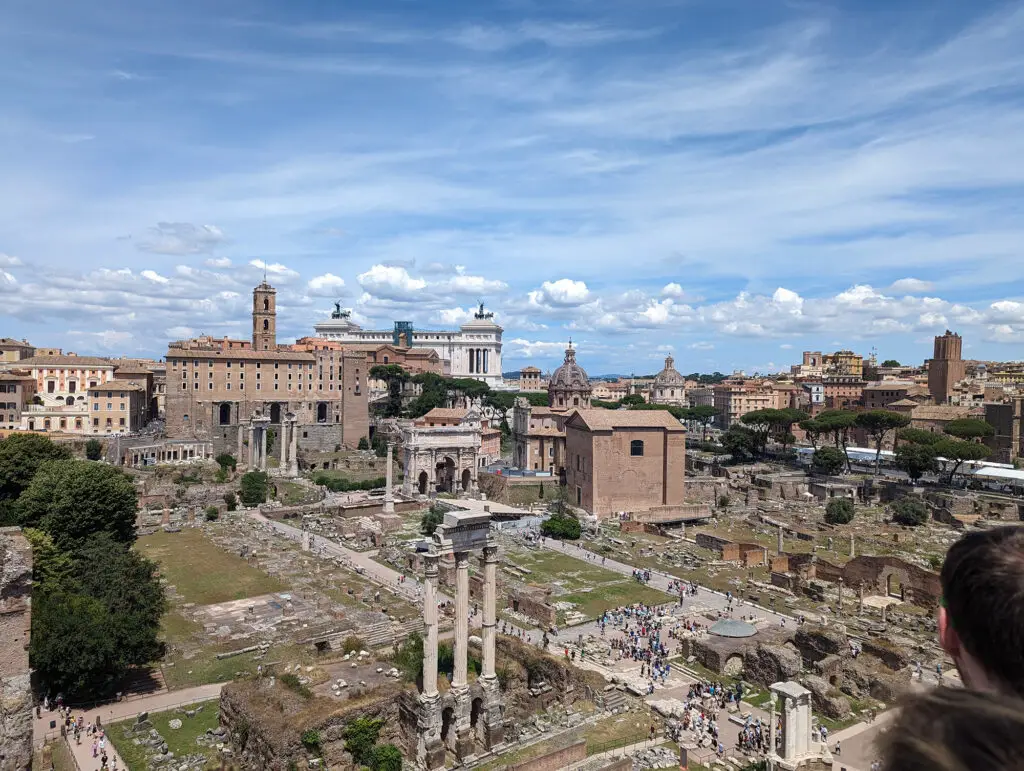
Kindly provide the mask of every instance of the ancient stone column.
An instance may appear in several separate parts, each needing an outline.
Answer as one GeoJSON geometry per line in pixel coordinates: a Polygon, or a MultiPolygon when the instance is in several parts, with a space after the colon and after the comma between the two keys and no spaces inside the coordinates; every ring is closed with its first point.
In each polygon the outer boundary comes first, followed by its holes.
{"type": "Polygon", "coordinates": [[[236,466],[239,468],[245,468],[243,452],[244,448],[243,444],[244,434],[244,427],[239,423],[237,430],[237,443],[236,466]]]}
{"type": "Polygon", "coordinates": [[[438,627],[436,590],[438,577],[438,554],[428,554],[424,556],[425,568],[424,597],[424,623],[426,635],[423,657],[423,695],[432,698],[438,696],[437,679],[438,655],[438,627]]]}
{"type": "Polygon", "coordinates": [[[256,461],[255,446],[255,441],[256,433],[254,424],[250,424],[248,428],[248,448],[246,466],[247,470],[252,471],[257,470],[258,466],[256,461]]]}
{"type": "Polygon", "coordinates": [[[862,581],[859,586],[859,613],[863,615],[864,609],[864,584],[862,581]]]}
{"type": "Polygon", "coordinates": [[[259,469],[266,472],[267,464],[268,436],[268,431],[267,427],[263,427],[260,433],[260,454],[259,469]]]}
{"type": "Polygon", "coordinates": [[[843,602],[843,578],[840,576],[838,579],[838,613],[841,617],[842,614],[843,602]]]}
{"type": "Polygon", "coordinates": [[[483,548],[483,609],[482,632],[483,657],[482,668],[482,679],[489,680],[495,679],[495,641],[496,619],[496,600],[497,546],[488,545],[483,548]]]}
{"type": "Polygon", "coordinates": [[[395,510],[394,505],[393,482],[393,444],[388,441],[386,456],[386,483],[383,512],[386,514],[393,514],[395,510]]]}
{"type": "Polygon", "coordinates": [[[465,688],[467,684],[469,622],[468,618],[469,610],[469,554],[465,552],[457,552],[455,556],[456,564],[456,592],[455,625],[454,672],[452,684],[453,689],[465,688]]]}
{"type": "Polygon", "coordinates": [[[783,527],[780,525],[778,529],[777,540],[777,552],[780,556],[783,552],[784,546],[784,534],[783,527]]]}
{"type": "Polygon", "coordinates": [[[849,555],[851,559],[855,557],[855,537],[853,533],[850,534],[849,555]]]}
{"type": "Polygon", "coordinates": [[[298,477],[297,447],[298,443],[297,436],[297,419],[293,416],[289,421],[289,441],[290,445],[289,454],[289,461],[288,474],[293,477],[298,477]]]}
{"type": "Polygon", "coordinates": [[[280,448],[279,453],[279,468],[281,474],[287,474],[288,454],[288,433],[289,425],[286,419],[281,422],[280,448]]]}

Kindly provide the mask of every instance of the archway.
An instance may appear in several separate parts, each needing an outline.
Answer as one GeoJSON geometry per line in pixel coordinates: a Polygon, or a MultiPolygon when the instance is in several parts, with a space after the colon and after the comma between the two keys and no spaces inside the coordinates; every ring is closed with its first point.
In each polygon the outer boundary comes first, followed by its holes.
{"type": "Polygon", "coordinates": [[[75,400],[74,396],[70,396],[66,397],[65,402],[67,406],[74,406],[75,400]]]}
{"type": "Polygon", "coordinates": [[[421,471],[418,477],[418,487],[419,493],[425,495],[427,492],[427,488],[429,480],[428,475],[426,471],[421,471]]]}
{"type": "Polygon", "coordinates": [[[889,573],[886,577],[886,595],[889,597],[896,597],[902,599],[903,594],[902,589],[902,585],[898,575],[894,573],[889,573]]]}
{"type": "Polygon", "coordinates": [[[228,403],[221,403],[219,410],[219,419],[220,425],[229,425],[231,422],[231,405],[228,403]]]}
{"type": "Polygon", "coordinates": [[[455,750],[451,727],[454,721],[454,711],[453,707],[449,706],[442,709],[441,741],[451,750],[455,750]]]}
{"type": "Polygon", "coordinates": [[[322,402],[317,404],[317,423],[326,423],[328,416],[328,407],[326,403],[322,402]]]}
{"type": "Polygon", "coordinates": [[[270,422],[273,424],[279,424],[281,421],[281,405],[278,403],[272,403],[270,410],[270,422]]]}
{"type": "Polygon", "coordinates": [[[470,723],[478,741],[482,743],[485,739],[483,728],[483,723],[480,719],[483,709],[483,701],[481,697],[477,697],[472,700],[471,707],[470,723]]]}
{"type": "Polygon", "coordinates": [[[454,460],[447,456],[435,466],[435,478],[437,482],[437,489],[440,491],[450,493],[454,492],[456,473],[456,466],[454,460]]]}
{"type": "Polygon", "coordinates": [[[464,469],[462,473],[461,486],[463,491],[468,491],[470,487],[471,479],[471,474],[469,469],[464,469]]]}

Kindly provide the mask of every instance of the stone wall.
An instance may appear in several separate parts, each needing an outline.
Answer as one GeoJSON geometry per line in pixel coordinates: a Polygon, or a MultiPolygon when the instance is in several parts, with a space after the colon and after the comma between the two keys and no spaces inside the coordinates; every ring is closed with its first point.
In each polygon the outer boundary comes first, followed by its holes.
{"type": "Polygon", "coordinates": [[[240,767],[253,771],[278,771],[285,768],[294,768],[300,771],[314,767],[309,762],[313,757],[302,744],[302,734],[309,729],[320,733],[323,766],[340,771],[357,771],[358,767],[344,748],[344,730],[349,723],[358,718],[382,719],[384,724],[377,742],[394,744],[408,754],[416,745],[415,725],[409,723],[407,702],[415,698],[415,689],[400,683],[390,683],[362,694],[352,693],[345,702],[317,695],[307,699],[270,677],[257,680],[239,680],[228,684],[222,689],[220,701],[221,724],[229,731],[231,744],[240,767]]]}
{"type": "Polygon", "coordinates": [[[29,669],[28,652],[31,611],[31,589],[32,559],[31,548],[18,528],[0,528],[0,771],[22,771],[32,766],[32,698],[29,669]]]}
{"type": "Polygon", "coordinates": [[[565,748],[553,751],[539,757],[506,767],[508,771],[558,771],[587,758],[586,742],[581,740],[565,748]]]}
{"type": "Polygon", "coordinates": [[[555,625],[557,612],[555,607],[547,602],[546,594],[536,589],[530,589],[518,590],[512,589],[508,595],[507,607],[512,609],[540,622],[543,627],[548,628],[555,625]]]}

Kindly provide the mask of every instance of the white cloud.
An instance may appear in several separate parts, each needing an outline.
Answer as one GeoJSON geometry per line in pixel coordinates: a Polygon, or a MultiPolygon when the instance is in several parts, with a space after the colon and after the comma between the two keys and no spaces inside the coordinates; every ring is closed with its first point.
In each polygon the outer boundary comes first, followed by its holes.
{"type": "Polygon", "coordinates": [[[165,334],[169,340],[175,340],[186,339],[195,336],[195,331],[192,327],[186,326],[174,326],[165,330],[165,334]]]}
{"type": "Polygon", "coordinates": [[[890,291],[897,293],[917,294],[929,291],[934,287],[933,283],[915,278],[904,278],[896,281],[889,287],[890,291]]]}
{"type": "Polygon", "coordinates": [[[269,263],[258,259],[254,259],[249,261],[249,266],[267,274],[268,278],[272,277],[279,280],[286,280],[296,278],[300,275],[298,272],[280,263],[269,263]]]}
{"type": "Polygon", "coordinates": [[[148,269],[142,271],[140,275],[150,281],[160,284],[166,284],[171,283],[169,279],[159,274],[155,271],[148,269]]]}
{"type": "Polygon", "coordinates": [[[16,256],[0,253],[0,267],[17,267],[23,265],[23,262],[16,256]]]}
{"type": "Polygon", "coordinates": [[[341,293],[344,289],[345,283],[344,279],[331,273],[327,273],[314,277],[307,284],[307,289],[312,296],[334,297],[341,293]]]}
{"type": "Polygon", "coordinates": [[[446,290],[456,294],[468,294],[472,295],[493,294],[503,292],[509,287],[505,282],[498,280],[490,280],[480,276],[460,275],[455,276],[446,282],[439,284],[437,288],[442,291],[446,290]]]}
{"type": "Polygon", "coordinates": [[[137,242],[136,246],[139,250],[152,253],[174,255],[191,255],[211,252],[227,240],[224,234],[218,227],[211,225],[196,225],[184,222],[161,222],[149,229],[144,239],[137,242]]]}
{"type": "Polygon", "coordinates": [[[391,300],[408,300],[412,299],[426,288],[428,282],[419,278],[413,278],[404,267],[391,265],[375,264],[367,271],[357,277],[359,283],[366,292],[373,296],[391,300]]]}
{"type": "Polygon", "coordinates": [[[531,304],[537,306],[574,307],[582,305],[587,302],[590,297],[590,292],[585,282],[564,278],[552,282],[548,281],[543,282],[539,290],[529,292],[529,299],[531,304]]]}
{"type": "Polygon", "coordinates": [[[465,323],[473,319],[474,315],[474,309],[456,307],[454,308],[442,309],[438,311],[437,317],[441,324],[450,327],[455,327],[465,323]]]}
{"type": "Polygon", "coordinates": [[[697,350],[713,350],[715,347],[713,343],[706,341],[698,341],[686,346],[690,349],[697,350]]]}
{"type": "Polygon", "coordinates": [[[232,266],[232,259],[225,257],[221,257],[217,258],[212,258],[205,260],[204,264],[209,267],[218,268],[227,268],[232,266]]]}
{"type": "Polygon", "coordinates": [[[684,295],[684,291],[680,284],[672,281],[664,286],[661,291],[661,295],[665,297],[670,297],[676,299],[681,299],[684,295]]]}
{"type": "MultiPolygon", "coordinates": [[[[514,358],[552,357],[556,355],[560,357],[568,346],[568,342],[531,341],[521,338],[515,338],[505,341],[503,355],[514,358]]],[[[574,342],[574,347],[579,351],[579,345],[574,342]]]]}

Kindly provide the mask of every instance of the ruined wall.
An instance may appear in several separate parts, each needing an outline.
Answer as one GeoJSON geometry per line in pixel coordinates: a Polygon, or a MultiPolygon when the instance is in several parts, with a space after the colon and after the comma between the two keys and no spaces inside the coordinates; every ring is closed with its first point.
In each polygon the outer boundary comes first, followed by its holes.
{"type": "Polygon", "coordinates": [[[536,620],[546,627],[550,627],[556,624],[557,611],[554,606],[547,602],[546,597],[534,590],[517,590],[513,589],[508,596],[507,606],[513,610],[524,614],[536,620]]]}
{"type": "Polygon", "coordinates": [[[563,749],[553,751],[539,757],[506,767],[508,771],[558,771],[569,767],[574,763],[584,760],[587,756],[586,742],[581,740],[563,749]]]}
{"type": "Polygon", "coordinates": [[[30,627],[32,558],[30,546],[18,528],[0,528],[0,771],[21,771],[32,766],[32,700],[28,656],[29,633],[30,627]]]}
{"type": "Polygon", "coordinates": [[[842,568],[842,575],[847,586],[856,587],[862,582],[879,594],[887,594],[887,582],[890,576],[897,580],[903,589],[907,600],[923,607],[936,608],[942,591],[940,579],[938,574],[894,557],[862,556],[853,559],[842,568]]]}
{"type": "Polygon", "coordinates": [[[401,705],[415,694],[411,685],[390,683],[362,694],[352,693],[346,701],[317,696],[306,698],[270,678],[256,680],[239,680],[228,684],[221,690],[220,717],[222,725],[229,730],[231,744],[241,767],[253,771],[277,771],[291,767],[302,771],[312,767],[308,762],[312,756],[302,745],[301,737],[305,730],[316,730],[320,736],[324,766],[341,771],[357,771],[358,767],[344,748],[344,730],[350,722],[360,717],[384,720],[378,743],[394,743],[406,752],[415,745],[415,725],[411,725],[401,705]]]}

